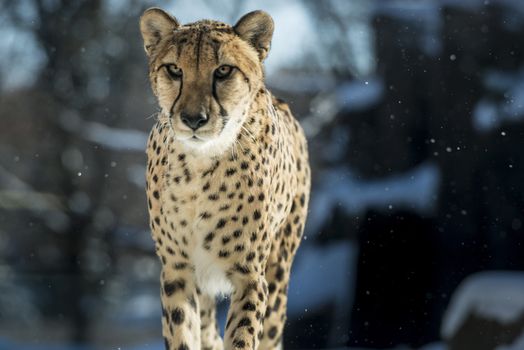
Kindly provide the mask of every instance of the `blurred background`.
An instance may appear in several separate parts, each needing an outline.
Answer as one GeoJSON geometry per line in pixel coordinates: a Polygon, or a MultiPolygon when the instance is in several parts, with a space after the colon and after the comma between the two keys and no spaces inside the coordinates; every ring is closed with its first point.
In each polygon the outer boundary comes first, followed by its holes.
{"type": "MultiPolygon", "coordinates": [[[[313,173],[313,189],[305,235],[294,264],[285,339],[285,349],[482,349],[524,350],[524,28],[524,2],[520,0],[358,0],[290,1],[134,0],[4,0],[0,6],[0,349],[42,350],[163,349],[160,324],[159,267],[149,232],[144,187],[145,143],[157,106],[148,84],[146,59],[137,25],[141,12],[151,6],[163,7],[185,23],[208,17],[234,24],[247,11],[263,8],[275,18],[276,26],[272,50],[266,63],[268,87],[278,96],[288,101],[308,135],[313,173]]],[[[227,304],[221,303],[221,319],[227,304]]]]}

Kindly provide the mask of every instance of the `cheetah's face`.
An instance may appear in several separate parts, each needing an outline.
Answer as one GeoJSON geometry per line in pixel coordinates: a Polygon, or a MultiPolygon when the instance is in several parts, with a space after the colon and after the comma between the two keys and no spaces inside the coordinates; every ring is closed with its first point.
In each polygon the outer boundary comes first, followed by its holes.
{"type": "Polygon", "coordinates": [[[146,51],[149,57],[151,82],[164,116],[168,117],[176,139],[189,147],[207,152],[211,149],[224,149],[233,143],[245,120],[247,110],[254,95],[263,85],[263,71],[262,62],[268,52],[274,24],[268,14],[256,11],[246,15],[233,27],[219,22],[206,20],[186,25],[179,25],[175,19],[160,9],[149,9],[143,15],[140,23],[146,51]]]}

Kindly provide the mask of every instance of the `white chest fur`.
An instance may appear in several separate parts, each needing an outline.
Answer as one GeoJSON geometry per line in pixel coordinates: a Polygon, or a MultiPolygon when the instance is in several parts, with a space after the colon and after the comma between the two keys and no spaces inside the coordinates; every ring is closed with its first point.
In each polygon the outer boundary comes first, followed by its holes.
{"type": "Polygon", "coordinates": [[[203,293],[213,296],[226,296],[231,294],[233,290],[233,286],[222,269],[217,263],[214,257],[209,252],[205,250],[198,244],[194,249],[192,257],[195,268],[195,276],[197,284],[203,293]]]}

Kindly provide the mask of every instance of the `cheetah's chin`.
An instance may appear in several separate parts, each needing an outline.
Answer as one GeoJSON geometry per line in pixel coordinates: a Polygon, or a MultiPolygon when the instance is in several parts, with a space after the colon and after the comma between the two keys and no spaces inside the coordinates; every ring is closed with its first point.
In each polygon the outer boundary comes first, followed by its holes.
{"type": "Polygon", "coordinates": [[[212,157],[217,156],[225,152],[228,148],[232,142],[227,140],[228,139],[221,134],[220,135],[207,138],[198,135],[194,135],[186,138],[180,139],[179,140],[184,148],[188,151],[212,157]]]}

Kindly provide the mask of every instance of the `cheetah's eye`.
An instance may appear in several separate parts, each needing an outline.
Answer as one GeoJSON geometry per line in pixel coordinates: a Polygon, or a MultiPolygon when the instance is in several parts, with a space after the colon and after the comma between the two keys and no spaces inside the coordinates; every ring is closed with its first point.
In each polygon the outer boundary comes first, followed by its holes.
{"type": "Polygon", "coordinates": [[[182,70],[179,68],[174,64],[166,64],[164,67],[169,76],[174,80],[177,80],[181,78],[182,76],[182,70]]]}
{"type": "Polygon", "coordinates": [[[233,70],[233,67],[229,65],[222,65],[215,70],[214,74],[216,78],[220,79],[224,79],[228,77],[229,77],[233,70]]]}

